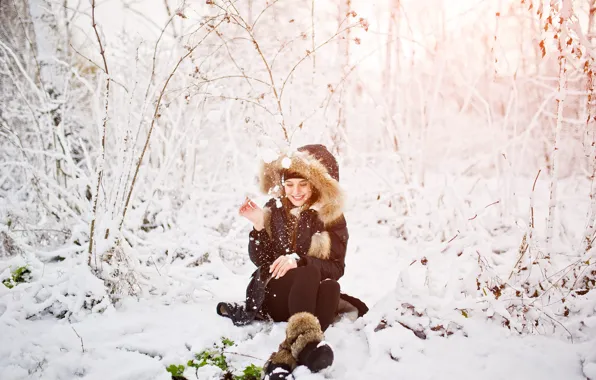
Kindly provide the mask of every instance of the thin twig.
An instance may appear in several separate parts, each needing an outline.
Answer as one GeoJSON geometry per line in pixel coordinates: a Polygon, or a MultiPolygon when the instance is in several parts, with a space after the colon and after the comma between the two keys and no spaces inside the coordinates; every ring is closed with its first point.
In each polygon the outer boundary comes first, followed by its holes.
{"type": "Polygon", "coordinates": [[[324,42],[319,45],[300,59],[293,67],[288,74],[284,80],[280,91],[279,100],[281,102],[286,84],[289,80],[294,72],[297,68],[305,59],[309,57],[314,53],[335,39],[339,35],[361,24],[357,23],[348,26],[345,28],[337,32],[332,36],[324,42]]]}
{"type": "Polygon", "coordinates": [[[123,8],[133,13],[142,18],[142,19],[150,24],[159,30],[160,26],[154,21],[149,18],[146,14],[131,7],[131,5],[125,2],[123,2],[123,8]]]}
{"type": "MultiPolygon", "coordinates": [[[[571,272],[578,264],[578,262],[576,262],[563,269],[570,268],[567,272],[566,272],[557,280],[551,283],[549,282],[550,286],[541,294],[532,301],[529,305],[532,306],[538,301],[542,299],[544,295],[548,294],[549,291],[553,288],[571,272]]],[[[550,281],[549,280],[551,276],[548,277],[544,276],[546,281],[550,281]]],[[[569,293],[568,294],[570,293],[572,289],[571,289],[569,293]]],[[[562,271],[557,272],[558,273],[562,271]]]]}
{"type": "Polygon", "coordinates": [[[268,86],[269,84],[262,80],[244,75],[228,75],[224,76],[208,79],[210,78],[204,78],[201,82],[197,82],[185,87],[170,90],[166,93],[170,94],[179,91],[187,90],[193,87],[199,87],[204,84],[224,79],[232,79],[243,78],[248,81],[253,80],[268,86]]]}
{"type": "Polygon", "coordinates": [[[234,58],[227,43],[228,41],[224,39],[221,33],[217,32],[216,34],[222,41],[226,48],[229,57],[234,65],[242,75],[243,75],[251,89],[253,89],[252,83],[249,80],[249,79],[244,72],[244,70],[242,69],[234,58]]]}
{"type": "MultiPolygon", "coordinates": [[[[500,199],[499,201],[496,201],[484,207],[484,209],[485,209],[493,205],[500,203],[500,199]]],[[[473,220],[477,218],[478,214],[477,213],[472,217],[467,219],[470,221],[473,220]]]]}
{"type": "MultiPolygon", "coordinates": [[[[216,26],[213,26],[211,30],[194,46],[183,56],[179,60],[171,72],[164,84],[158,98],[144,147],[138,160],[130,188],[128,193],[119,227],[120,231],[123,225],[137,177],[145,154],[149,145],[151,135],[158,117],[162,99],[165,93],[167,86],[181,64],[213,31],[215,31],[224,20],[222,18],[216,26]]],[[[220,14],[211,18],[209,21],[212,21],[221,16],[220,14]]]]}
{"type": "MultiPolygon", "coordinates": [[[[277,90],[271,67],[260,47],[260,46],[253,33],[252,28],[242,17],[239,12],[230,1],[230,6],[235,9],[236,14],[231,16],[239,19],[242,23],[236,21],[240,27],[244,29],[248,34],[260,57],[268,73],[270,81],[270,86],[276,101],[279,115],[281,117],[281,121],[280,125],[283,132],[285,141],[289,144],[290,140],[287,129],[285,125],[285,120],[281,101],[281,97],[277,90]]],[[[214,4],[219,8],[225,12],[229,12],[227,10],[219,5],[214,4]]]]}
{"type": "Polygon", "coordinates": [[[95,225],[97,217],[97,207],[100,188],[102,180],[105,162],[105,149],[106,131],[109,107],[110,81],[109,72],[104,48],[99,35],[95,18],[95,0],[92,0],[92,25],[96,35],[104,65],[105,72],[107,76],[106,83],[105,106],[105,112],[103,120],[103,133],[101,143],[101,154],[98,171],[97,185],[93,207],[93,217],[90,228],[88,256],[88,265],[91,266],[91,262],[93,247],[95,229],[95,225]]]}
{"type": "MultiPolygon", "coordinates": [[[[140,115],[144,115],[147,108],[147,101],[151,87],[155,80],[156,58],[159,44],[168,26],[172,21],[174,17],[170,17],[162,29],[158,38],[155,43],[153,53],[152,62],[152,66],[150,79],[147,85],[143,102],[143,107],[140,115]]],[[[134,151],[137,144],[143,123],[143,118],[140,118],[138,127],[134,142],[132,146],[132,150],[134,151]]],[[[197,30],[199,30],[204,26],[200,26],[202,27],[197,30]]],[[[127,180],[128,183],[128,177],[127,180]]]]}
{"type": "MultiPolygon", "coordinates": [[[[100,66],[89,58],[84,55],[77,50],[72,44],[68,45],[81,57],[86,60],[97,68],[103,72],[107,74],[105,71],[105,69],[100,66]]],[[[124,89],[126,93],[129,93],[128,88],[127,90],[126,86],[121,83],[110,77],[109,80],[120,86],[124,89]]]]}
{"type": "Polygon", "coordinates": [[[493,205],[498,204],[500,203],[500,199],[499,201],[496,201],[492,203],[487,205],[486,207],[485,205],[485,209],[493,205]]]}
{"type": "Polygon", "coordinates": [[[512,269],[508,278],[509,280],[513,276],[515,269],[519,264],[522,260],[525,254],[530,248],[530,244],[532,243],[534,226],[534,217],[533,196],[537,180],[541,172],[541,168],[537,174],[534,181],[532,188],[532,194],[530,198],[530,206],[531,216],[529,230],[530,228],[529,235],[525,234],[522,240],[519,251],[520,252],[520,256],[515,264],[512,269]]]}
{"type": "Polygon", "coordinates": [[[559,321],[558,321],[552,317],[542,310],[542,313],[552,320],[553,321],[560,325],[566,330],[570,337],[572,343],[574,342],[572,333],[559,321]]]}
{"type": "Polygon", "coordinates": [[[105,73],[105,70],[91,59],[85,56],[81,53],[71,44],[70,45],[70,46],[75,52],[76,53],[84,59],[86,60],[93,65],[98,69],[105,73]]]}
{"type": "Polygon", "coordinates": [[[227,96],[221,95],[208,95],[205,97],[213,97],[230,100],[243,101],[253,104],[261,108],[268,113],[273,116],[275,116],[275,114],[266,107],[259,103],[255,101],[248,99],[244,98],[227,96]]]}
{"type": "Polygon", "coordinates": [[[72,329],[80,340],[81,344],[82,352],[85,353],[85,350],[83,340],[79,334],[78,333],[72,325],[71,327],[72,329]]]}
{"type": "Polygon", "coordinates": [[[152,261],[159,275],[161,276],[161,274],[155,262],[155,261],[151,255],[150,258],[152,261]]]}
{"type": "Polygon", "coordinates": [[[61,233],[65,235],[71,234],[69,233],[71,232],[67,231],[52,229],[13,229],[15,230],[11,230],[11,232],[52,232],[61,233]]]}
{"type": "MultiPolygon", "coordinates": [[[[168,17],[171,19],[172,19],[172,13],[169,5],[168,0],[164,0],[165,5],[168,17]]],[[[172,27],[173,34],[174,38],[178,38],[177,33],[175,27],[176,26],[172,23],[171,27],[172,27]]]]}
{"type": "MultiPolygon", "coordinates": [[[[533,228],[535,227],[534,220],[534,209],[532,204],[531,209],[531,228],[533,228]]],[[[537,174],[534,181],[532,188],[532,194],[534,193],[536,184],[539,176],[541,172],[541,169],[540,169],[537,174]]],[[[533,195],[532,196],[533,198],[533,195]]]]}
{"type": "Polygon", "coordinates": [[[260,358],[246,354],[238,353],[237,352],[225,351],[226,354],[229,354],[241,356],[254,359],[265,362],[265,359],[260,358]]]}
{"type": "Polygon", "coordinates": [[[311,0],[311,44],[313,63],[313,74],[315,73],[316,67],[316,59],[315,52],[316,48],[315,45],[315,25],[314,21],[315,15],[315,0],[311,0]]]}
{"type": "Polygon", "coordinates": [[[279,0],[274,0],[261,11],[253,23],[251,27],[251,30],[255,30],[254,29],[261,16],[271,7],[276,4],[279,0]]]}

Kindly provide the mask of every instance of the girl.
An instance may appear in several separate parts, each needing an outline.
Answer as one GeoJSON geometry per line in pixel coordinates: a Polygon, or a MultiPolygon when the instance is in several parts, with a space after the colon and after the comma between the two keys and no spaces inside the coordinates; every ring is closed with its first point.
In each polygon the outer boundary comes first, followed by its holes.
{"type": "Polygon", "coordinates": [[[271,356],[265,368],[271,379],[282,379],[287,377],[298,364],[306,365],[313,373],[333,363],[333,352],[329,346],[322,343],[323,333],[340,312],[351,311],[361,316],[368,310],[362,301],[340,293],[340,286],[337,281],[344,273],[344,262],[349,235],[342,208],[343,197],[339,184],[339,170],[337,162],[324,145],[306,145],[292,155],[263,165],[261,176],[261,189],[264,193],[277,195],[260,208],[248,198],[240,208],[239,214],[252,222],[253,228],[249,236],[249,257],[258,268],[253,275],[248,287],[245,306],[221,302],[217,307],[218,314],[231,318],[235,325],[244,325],[255,319],[271,319],[275,321],[288,321],[286,337],[279,350],[271,356]]]}

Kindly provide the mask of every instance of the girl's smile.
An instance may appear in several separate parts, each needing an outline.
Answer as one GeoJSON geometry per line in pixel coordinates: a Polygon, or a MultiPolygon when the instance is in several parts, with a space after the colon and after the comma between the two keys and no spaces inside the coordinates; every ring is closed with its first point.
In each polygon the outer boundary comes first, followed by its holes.
{"type": "Polygon", "coordinates": [[[294,206],[299,207],[305,204],[309,200],[312,195],[312,187],[309,181],[305,179],[301,178],[292,178],[284,181],[283,183],[286,196],[294,206]]]}

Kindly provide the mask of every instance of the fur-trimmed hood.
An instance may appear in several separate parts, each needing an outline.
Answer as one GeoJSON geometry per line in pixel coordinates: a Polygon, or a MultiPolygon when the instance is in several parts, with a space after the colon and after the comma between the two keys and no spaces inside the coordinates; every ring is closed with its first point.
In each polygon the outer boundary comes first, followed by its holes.
{"type": "Polygon", "coordinates": [[[321,220],[325,225],[329,225],[341,217],[343,213],[344,196],[339,184],[339,171],[337,162],[324,145],[308,145],[300,148],[290,154],[284,155],[271,162],[262,164],[260,176],[260,186],[263,193],[278,197],[282,195],[282,174],[286,171],[297,173],[309,180],[319,193],[319,197],[317,201],[311,208],[317,211],[321,220]]]}

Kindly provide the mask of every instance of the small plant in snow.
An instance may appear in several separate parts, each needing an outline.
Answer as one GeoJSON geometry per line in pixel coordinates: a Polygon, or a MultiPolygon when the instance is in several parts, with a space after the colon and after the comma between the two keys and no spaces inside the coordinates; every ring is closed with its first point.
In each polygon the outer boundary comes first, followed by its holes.
{"type": "Polygon", "coordinates": [[[10,289],[17,285],[17,284],[27,282],[29,279],[30,272],[27,266],[23,266],[16,269],[12,272],[11,278],[6,279],[1,282],[10,289]]]}
{"type": "Polygon", "coordinates": [[[184,365],[175,365],[173,364],[169,366],[166,369],[167,372],[171,373],[173,379],[175,379],[177,377],[183,377],[183,375],[185,367],[184,365]]]}
{"type": "Polygon", "coordinates": [[[213,365],[219,368],[223,371],[227,371],[229,367],[224,351],[228,347],[234,346],[234,342],[224,337],[223,336],[220,344],[214,344],[214,349],[209,350],[205,350],[195,355],[195,359],[199,362],[198,363],[194,360],[189,360],[187,364],[189,367],[200,368],[206,365],[213,365]]]}
{"type": "Polygon", "coordinates": [[[243,375],[238,376],[234,376],[234,380],[257,380],[261,378],[263,370],[262,367],[256,366],[252,364],[248,366],[243,370],[243,375]]]}
{"type": "MultiPolygon", "coordinates": [[[[210,365],[218,367],[222,370],[221,379],[246,380],[257,380],[261,378],[262,371],[262,367],[252,364],[244,368],[241,375],[234,375],[233,370],[227,360],[225,353],[225,349],[236,344],[231,340],[223,337],[220,343],[214,344],[214,348],[201,351],[200,353],[195,354],[195,358],[188,361],[186,366],[195,368],[197,372],[199,368],[210,365]]],[[[185,366],[172,364],[165,369],[172,374],[172,378],[176,380],[183,377],[185,366]]]]}

